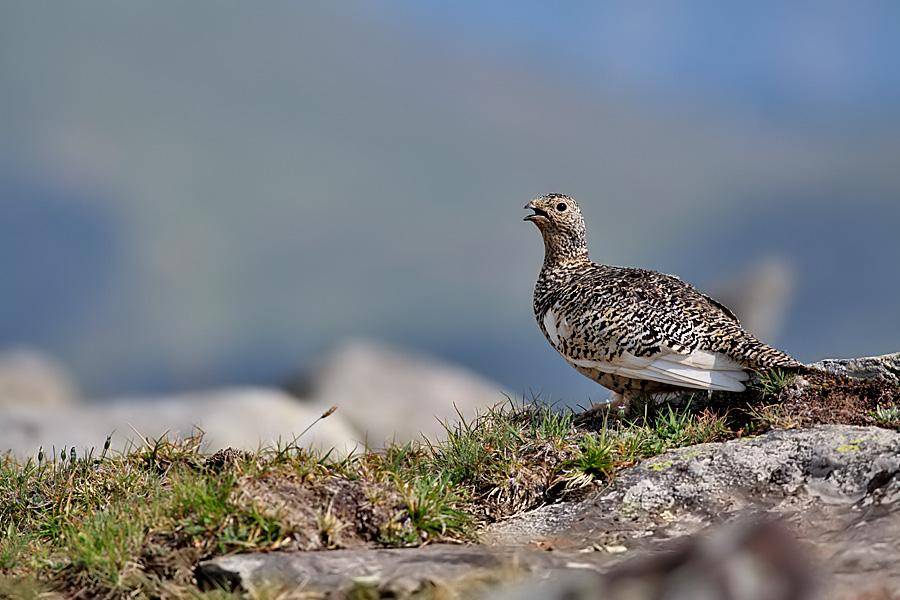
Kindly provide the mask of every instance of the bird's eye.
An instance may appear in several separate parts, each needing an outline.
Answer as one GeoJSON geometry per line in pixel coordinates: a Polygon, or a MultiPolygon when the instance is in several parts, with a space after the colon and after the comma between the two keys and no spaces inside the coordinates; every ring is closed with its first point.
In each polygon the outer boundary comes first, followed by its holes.
{"type": "Polygon", "coordinates": [[[567,204],[562,202],[556,205],[556,210],[559,212],[564,212],[567,208],[567,204]]]}

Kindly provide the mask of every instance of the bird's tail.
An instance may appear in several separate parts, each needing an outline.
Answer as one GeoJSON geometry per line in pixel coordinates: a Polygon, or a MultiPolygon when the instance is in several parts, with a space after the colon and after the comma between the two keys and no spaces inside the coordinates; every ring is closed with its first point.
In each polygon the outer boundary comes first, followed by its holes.
{"type": "Polygon", "coordinates": [[[732,342],[732,347],[729,353],[732,357],[740,361],[749,368],[756,370],[761,370],[777,368],[802,372],[809,370],[808,366],[795,359],[787,353],[762,342],[749,334],[745,334],[732,342]]]}

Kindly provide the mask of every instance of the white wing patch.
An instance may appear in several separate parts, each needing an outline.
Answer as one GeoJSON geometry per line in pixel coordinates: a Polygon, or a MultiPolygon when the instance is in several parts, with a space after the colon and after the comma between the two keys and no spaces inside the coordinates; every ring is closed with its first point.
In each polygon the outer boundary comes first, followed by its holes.
{"type": "Polygon", "coordinates": [[[565,317],[559,319],[553,309],[559,310],[556,305],[546,311],[543,320],[543,324],[549,339],[554,347],[559,349],[559,345],[560,337],[566,337],[570,335],[571,329],[565,317]]]}
{"type": "Polygon", "coordinates": [[[546,311],[543,320],[543,324],[551,344],[555,347],[559,347],[559,338],[556,325],[556,318],[552,308],[546,311]]]}
{"type": "Polygon", "coordinates": [[[640,380],[648,380],[687,388],[741,392],[745,390],[743,382],[749,379],[749,375],[740,364],[724,354],[698,350],[688,354],[679,354],[669,350],[650,357],[638,357],[626,352],[621,356],[609,361],[602,361],[582,359],[576,360],[569,359],[570,364],[640,380]]]}

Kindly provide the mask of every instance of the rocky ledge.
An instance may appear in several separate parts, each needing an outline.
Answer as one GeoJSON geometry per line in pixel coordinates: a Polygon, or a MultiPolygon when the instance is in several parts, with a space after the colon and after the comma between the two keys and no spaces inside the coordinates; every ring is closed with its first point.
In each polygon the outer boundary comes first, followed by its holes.
{"type": "Polygon", "coordinates": [[[810,365],[832,374],[854,378],[880,381],[895,386],[900,386],[900,352],[878,356],[842,359],[826,359],[810,365]]]}
{"type": "Polygon", "coordinates": [[[895,598],[900,585],[900,432],[872,427],[825,425],[807,429],[777,430],[759,436],[677,449],[620,472],[609,485],[588,498],[543,507],[489,527],[475,546],[434,545],[416,549],[370,549],[323,552],[250,554],[222,557],[198,565],[197,580],[207,586],[249,590],[288,589],[341,597],[365,589],[368,597],[402,597],[439,588],[467,597],[548,598],[656,598],[659,590],[666,590],[666,598],[895,598]]]}

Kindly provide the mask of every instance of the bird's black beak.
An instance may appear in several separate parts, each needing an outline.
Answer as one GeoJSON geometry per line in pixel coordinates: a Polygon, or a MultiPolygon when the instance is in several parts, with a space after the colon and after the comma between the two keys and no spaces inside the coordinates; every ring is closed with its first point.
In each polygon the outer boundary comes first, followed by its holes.
{"type": "Polygon", "coordinates": [[[534,205],[533,201],[525,205],[524,208],[533,211],[533,214],[525,216],[523,220],[528,221],[535,221],[542,218],[548,218],[548,214],[543,210],[534,205]]]}

